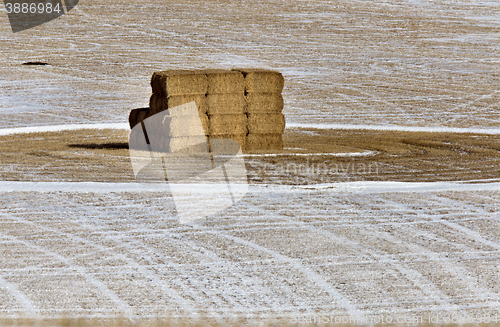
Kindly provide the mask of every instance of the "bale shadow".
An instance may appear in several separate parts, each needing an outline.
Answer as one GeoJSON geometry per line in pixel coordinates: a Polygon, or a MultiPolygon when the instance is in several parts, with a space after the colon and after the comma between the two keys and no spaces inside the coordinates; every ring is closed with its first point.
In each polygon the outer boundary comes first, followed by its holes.
{"type": "Polygon", "coordinates": [[[114,150],[125,149],[129,149],[129,144],[124,142],[117,142],[115,143],[104,143],[96,144],[98,143],[78,144],[69,144],[68,146],[72,148],[96,149],[105,149],[114,150]]]}

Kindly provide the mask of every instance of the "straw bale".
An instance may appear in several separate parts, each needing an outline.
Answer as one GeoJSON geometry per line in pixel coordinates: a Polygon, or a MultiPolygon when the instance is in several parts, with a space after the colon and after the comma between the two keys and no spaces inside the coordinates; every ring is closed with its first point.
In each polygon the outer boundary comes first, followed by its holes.
{"type": "Polygon", "coordinates": [[[245,149],[248,153],[248,151],[260,151],[279,150],[283,150],[283,143],[282,134],[254,134],[248,133],[246,139],[246,145],[245,149]]]}
{"type": "Polygon", "coordinates": [[[210,94],[206,96],[208,107],[207,113],[210,115],[225,114],[243,114],[245,106],[245,98],[243,94],[210,94]]]}
{"type": "Polygon", "coordinates": [[[227,115],[215,115],[209,116],[209,135],[212,136],[216,135],[233,134],[247,134],[247,118],[245,114],[229,114],[227,115]]]}
{"type": "Polygon", "coordinates": [[[204,94],[202,95],[183,95],[173,96],[166,98],[166,106],[167,108],[171,108],[188,103],[195,101],[197,109],[200,114],[206,114],[208,109],[207,100],[206,96],[204,94]]]}
{"type": "MultiPolygon", "coordinates": [[[[159,130],[160,133],[171,137],[178,137],[200,135],[209,135],[209,120],[207,114],[199,114],[201,115],[191,116],[184,115],[182,116],[165,116],[162,122],[162,126],[159,130]],[[200,127],[200,120],[201,122],[201,130],[200,127]]],[[[150,129],[153,131],[158,131],[157,126],[148,126],[148,134],[150,129]]]]}
{"type": "Polygon", "coordinates": [[[178,95],[183,95],[206,94],[208,87],[207,75],[201,71],[191,70],[193,71],[183,70],[165,70],[167,71],[154,72],[150,83],[155,94],[166,97],[178,95]]]}
{"type": "Polygon", "coordinates": [[[245,92],[250,93],[254,92],[257,93],[275,93],[280,94],[284,86],[284,79],[281,73],[276,71],[261,69],[233,69],[242,73],[245,77],[245,92]]]}
{"type": "Polygon", "coordinates": [[[236,71],[224,70],[203,70],[206,74],[208,82],[208,87],[207,94],[226,94],[230,93],[235,94],[244,94],[245,90],[245,83],[244,78],[242,73],[236,71]]]}
{"type": "Polygon", "coordinates": [[[256,134],[283,134],[285,127],[285,119],[283,113],[279,113],[275,114],[248,114],[248,121],[247,119],[249,133],[256,134]]]}
{"type": "Polygon", "coordinates": [[[246,134],[220,134],[222,135],[218,135],[210,136],[209,138],[210,140],[215,139],[228,139],[236,141],[239,143],[242,150],[243,151],[245,151],[246,141],[246,134]]]}
{"type": "Polygon", "coordinates": [[[139,122],[138,118],[140,113],[142,112],[146,113],[141,115],[142,121],[146,115],[149,113],[149,108],[138,108],[131,110],[131,111],[129,115],[129,124],[131,129],[139,122]]]}
{"type": "Polygon", "coordinates": [[[200,114],[200,117],[202,125],[203,130],[205,135],[209,135],[210,130],[209,129],[209,117],[205,114],[200,114]]]}
{"type": "Polygon", "coordinates": [[[139,112],[137,119],[137,123],[140,123],[146,119],[151,115],[150,111],[143,111],[139,112]]]}
{"type": "Polygon", "coordinates": [[[166,153],[208,153],[208,147],[207,138],[203,135],[201,136],[172,137],[164,136],[160,139],[158,144],[153,147],[153,151],[156,151],[166,153]]]}
{"type": "Polygon", "coordinates": [[[245,98],[246,101],[245,106],[245,113],[281,113],[283,109],[284,105],[283,98],[281,94],[273,93],[248,93],[245,98]]]}
{"type": "Polygon", "coordinates": [[[163,111],[167,109],[167,98],[164,97],[154,93],[151,95],[149,105],[151,115],[153,115],[159,112],[163,111]]]}
{"type": "Polygon", "coordinates": [[[206,131],[203,127],[202,118],[198,115],[193,115],[189,116],[166,116],[163,120],[163,131],[167,136],[174,137],[194,136],[199,135],[206,135],[206,131]]]}
{"type": "Polygon", "coordinates": [[[206,135],[208,132],[208,117],[203,113],[199,113],[194,101],[173,107],[149,117],[144,123],[148,134],[153,134],[165,135],[175,137],[179,136],[198,135],[206,135]]]}

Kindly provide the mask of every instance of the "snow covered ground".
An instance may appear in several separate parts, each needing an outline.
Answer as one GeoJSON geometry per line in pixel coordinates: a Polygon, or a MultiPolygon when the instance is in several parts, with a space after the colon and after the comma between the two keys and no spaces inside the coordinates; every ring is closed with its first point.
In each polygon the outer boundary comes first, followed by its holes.
{"type": "Polygon", "coordinates": [[[292,319],[314,313],[341,316],[410,316],[417,319],[438,315],[443,319],[450,314],[474,317],[493,316],[500,308],[498,277],[500,273],[500,184],[357,182],[298,187],[286,186],[252,186],[247,197],[235,206],[191,225],[178,224],[170,194],[152,188],[107,184],[1,182],[0,187],[0,246],[3,250],[0,265],[0,315],[13,317],[28,315],[50,317],[64,316],[129,317],[188,316],[207,315],[225,318],[236,316],[258,319],[272,316],[292,319]]]}
{"type": "Polygon", "coordinates": [[[129,109],[147,106],[151,90],[149,84],[152,73],[166,68],[257,67],[277,69],[283,73],[286,81],[284,92],[286,121],[301,123],[361,124],[450,127],[497,127],[499,122],[500,81],[497,76],[500,54],[498,39],[500,4],[496,1],[483,2],[447,0],[422,1],[404,0],[370,1],[364,0],[342,1],[319,0],[283,1],[272,0],[259,2],[244,0],[225,2],[218,0],[174,0],[164,4],[154,0],[112,1],[81,0],[77,6],[67,14],[47,24],[15,34],[11,33],[4,7],[0,5],[0,88],[0,109],[3,127],[102,122],[126,122],[129,109]],[[48,62],[48,66],[21,66],[26,61],[48,62]]]}

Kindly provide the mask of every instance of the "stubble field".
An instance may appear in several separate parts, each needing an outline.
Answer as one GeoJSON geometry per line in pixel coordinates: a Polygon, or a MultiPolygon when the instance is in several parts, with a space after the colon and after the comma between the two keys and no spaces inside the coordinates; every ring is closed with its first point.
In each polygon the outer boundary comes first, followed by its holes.
{"type": "Polygon", "coordinates": [[[499,44],[500,6],[497,2],[409,1],[178,1],[160,2],[147,0],[102,2],[82,0],[75,9],[53,22],[12,35],[4,8],[0,8],[0,115],[0,324],[53,325],[175,325],[181,323],[253,325],[313,324],[316,316],[321,324],[443,324],[454,318],[460,322],[491,323],[500,316],[499,131],[499,44]],[[191,224],[180,224],[168,188],[134,182],[127,146],[127,129],[74,129],[55,132],[14,133],[10,128],[72,124],[125,123],[130,109],[147,106],[152,72],[168,68],[226,68],[259,67],[280,70],[285,78],[285,150],[279,153],[245,155],[250,192],[234,206],[191,224]],[[22,66],[27,61],[48,62],[47,66],[22,66]]]}

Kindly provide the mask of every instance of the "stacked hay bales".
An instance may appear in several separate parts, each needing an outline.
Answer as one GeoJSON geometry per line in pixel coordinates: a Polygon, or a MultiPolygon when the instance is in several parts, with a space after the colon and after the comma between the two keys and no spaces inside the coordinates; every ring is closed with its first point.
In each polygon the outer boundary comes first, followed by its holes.
{"type": "Polygon", "coordinates": [[[247,117],[248,131],[245,149],[248,152],[258,151],[283,150],[283,141],[282,136],[284,132],[285,124],[285,119],[282,113],[283,107],[283,98],[281,94],[284,84],[283,76],[279,72],[257,69],[237,69],[245,76],[245,113],[247,117]]]}
{"type": "Polygon", "coordinates": [[[237,71],[223,70],[205,70],[208,82],[208,88],[206,96],[207,100],[207,115],[209,119],[209,130],[208,137],[212,139],[231,139],[237,141],[241,146],[243,151],[245,150],[246,136],[248,132],[247,123],[247,117],[245,113],[245,82],[243,74],[237,71]]]}
{"type": "MultiPolygon", "coordinates": [[[[282,111],[283,107],[283,100],[281,93],[284,83],[281,73],[266,70],[248,69],[219,70],[170,70],[153,73],[151,84],[153,93],[150,99],[150,108],[133,109],[129,117],[129,121],[131,128],[145,119],[162,111],[187,103],[195,101],[206,138],[214,139],[231,139],[236,141],[240,144],[243,151],[260,151],[279,150],[283,149],[282,135],[284,131],[285,121],[282,111]]],[[[163,130],[171,129],[170,125],[174,120],[163,119],[163,130]]]]}

